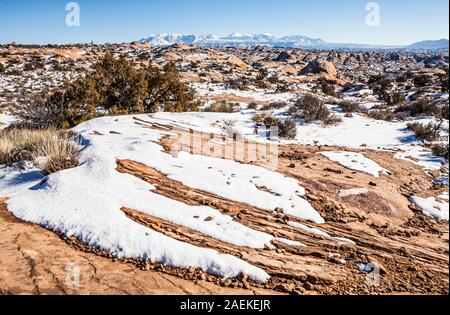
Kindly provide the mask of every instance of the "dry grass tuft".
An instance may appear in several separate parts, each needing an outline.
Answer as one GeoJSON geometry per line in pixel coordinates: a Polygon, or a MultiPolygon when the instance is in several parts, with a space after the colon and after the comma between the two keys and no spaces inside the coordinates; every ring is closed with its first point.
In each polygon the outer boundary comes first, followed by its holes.
{"type": "Polygon", "coordinates": [[[79,154],[79,150],[78,146],[68,134],[66,133],[59,135],[54,135],[43,142],[33,151],[33,158],[39,168],[41,168],[44,173],[48,175],[56,172],[74,167],[78,165],[79,154]]]}
{"type": "Polygon", "coordinates": [[[34,161],[36,165],[42,169],[44,173],[49,174],[65,169],[76,166],[78,162],[79,151],[78,146],[73,140],[71,135],[66,132],[62,132],[51,129],[34,129],[14,128],[0,132],[0,164],[11,165],[23,161],[34,161]]]}

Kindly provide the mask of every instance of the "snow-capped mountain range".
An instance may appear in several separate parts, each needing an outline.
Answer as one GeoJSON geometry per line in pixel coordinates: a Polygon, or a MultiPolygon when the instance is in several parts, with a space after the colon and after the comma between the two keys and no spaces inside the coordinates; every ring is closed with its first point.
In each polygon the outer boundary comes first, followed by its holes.
{"type": "Polygon", "coordinates": [[[217,46],[237,46],[248,47],[261,46],[291,48],[306,48],[329,49],[443,49],[448,46],[448,40],[430,41],[426,41],[413,44],[409,46],[392,46],[364,44],[338,43],[330,43],[318,38],[313,38],[301,35],[293,35],[278,37],[269,33],[257,34],[247,34],[233,33],[227,36],[221,37],[213,35],[174,34],[176,33],[169,34],[153,34],[140,40],[139,43],[147,43],[152,46],[168,46],[176,44],[181,44],[212,47],[217,46]]]}
{"type": "Polygon", "coordinates": [[[309,37],[298,35],[279,37],[267,33],[261,34],[246,34],[234,33],[224,37],[220,37],[213,35],[174,34],[153,34],[140,40],[141,43],[147,43],[153,46],[166,46],[176,44],[182,44],[204,46],[252,46],[263,45],[273,47],[277,46],[284,47],[317,47],[327,45],[322,39],[314,39],[309,37]]]}

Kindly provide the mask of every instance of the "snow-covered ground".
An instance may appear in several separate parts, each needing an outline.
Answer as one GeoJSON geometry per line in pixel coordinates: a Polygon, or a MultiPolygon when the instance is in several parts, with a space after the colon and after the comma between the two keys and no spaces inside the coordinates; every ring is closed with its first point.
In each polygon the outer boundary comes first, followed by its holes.
{"type": "MultiPolygon", "coordinates": [[[[241,272],[247,273],[252,279],[264,281],[269,277],[264,271],[232,256],[221,254],[213,250],[196,247],[170,238],[140,225],[127,218],[121,209],[130,208],[200,232],[222,241],[239,246],[262,248],[269,246],[274,237],[246,227],[214,209],[204,206],[191,206],[151,192],[156,188],[134,177],[116,171],[116,160],[121,159],[133,160],[154,168],[189,186],[204,190],[232,200],[247,203],[271,211],[279,208],[296,217],[318,223],[325,222],[304,198],[304,189],[295,180],[254,165],[245,165],[232,161],[180,153],[176,158],[164,152],[162,147],[154,142],[161,138],[164,133],[136,125],[132,116],[100,118],[84,123],[73,129],[81,136],[83,149],[79,167],[53,174],[45,178],[35,169],[20,171],[12,169],[2,169],[0,195],[8,197],[8,209],[18,218],[35,223],[68,236],[74,236],[85,243],[108,251],[119,257],[145,258],[179,267],[196,267],[211,273],[226,277],[236,276],[241,272]],[[260,190],[257,186],[264,186],[275,194],[260,190]],[[95,130],[104,135],[94,135],[95,130]]],[[[143,120],[149,116],[140,116],[143,120]]]]}
{"type": "MultiPolygon", "coordinates": [[[[412,131],[408,129],[406,121],[399,121],[391,122],[371,119],[361,115],[355,114],[351,117],[345,117],[343,113],[335,112],[344,121],[334,126],[324,126],[320,124],[298,124],[296,141],[279,140],[283,143],[294,143],[307,145],[336,146],[357,149],[387,150],[395,152],[395,156],[400,159],[407,160],[426,169],[433,170],[439,170],[445,160],[432,154],[431,150],[424,147],[420,141],[416,138],[412,131]]],[[[256,112],[251,110],[243,110],[236,113],[182,113],[178,114],[168,113],[158,113],[154,115],[155,118],[169,124],[178,125],[198,131],[220,133],[220,122],[227,121],[234,121],[237,133],[250,140],[266,142],[265,133],[255,134],[255,127],[252,118],[256,112]]],[[[413,120],[422,123],[427,123],[432,120],[428,118],[418,118],[413,120]]],[[[274,111],[274,115],[284,118],[280,113],[281,111],[274,111]]],[[[448,121],[444,127],[448,137],[448,121]]]]}
{"type": "MultiPolygon", "coordinates": [[[[8,209],[18,218],[35,223],[68,236],[74,236],[85,243],[113,253],[117,257],[143,258],[181,268],[196,267],[210,273],[226,277],[233,277],[244,271],[251,279],[265,281],[270,277],[265,271],[233,256],[181,242],[145,227],[131,220],[122,212],[121,208],[130,208],[202,233],[216,239],[233,245],[260,249],[271,246],[273,240],[303,248],[304,244],[280,238],[248,228],[232,218],[206,206],[190,206],[152,192],[155,187],[132,176],[117,172],[117,160],[132,160],[147,165],[188,186],[206,191],[231,200],[249,204],[268,211],[282,209],[285,213],[320,225],[324,220],[305,198],[305,190],[296,180],[258,166],[243,164],[232,161],[181,152],[175,157],[164,152],[162,147],[155,142],[169,133],[139,126],[134,118],[187,128],[209,133],[222,133],[221,125],[225,121],[233,121],[235,130],[248,139],[265,142],[269,141],[260,133],[256,133],[252,119],[255,112],[250,109],[231,114],[217,113],[159,113],[152,115],[109,117],[95,119],[84,123],[72,130],[80,134],[82,150],[80,163],[78,167],[45,177],[36,169],[29,166],[22,170],[0,166],[0,196],[8,196],[8,209]]],[[[395,151],[398,158],[408,159],[428,169],[440,169],[444,160],[434,156],[422,146],[406,127],[406,122],[390,122],[373,120],[356,114],[351,118],[339,114],[344,121],[336,126],[327,127],[317,124],[299,125],[296,141],[277,140],[281,143],[290,143],[324,145],[363,149],[390,150],[395,151]]],[[[348,168],[378,176],[387,171],[366,157],[362,153],[344,152],[322,152],[322,154],[348,168]]],[[[448,202],[415,197],[411,199],[426,214],[439,219],[448,219],[448,202]]],[[[334,237],[319,229],[290,221],[289,226],[327,238],[354,244],[353,240],[334,237]]],[[[342,192],[342,197],[365,192],[360,189],[342,192]]],[[[0,120],[13,121],[12,116],[2,115],[0,120]]]]}
{"type": "Polygon", "coordinates": [[[423,198],[416,196],[410,198],[413,203],[426,215],[434,218],[438,220],[449,220],[449,213],[448,194],[446,194],[447,198],[447,202],[442,201],[442,202],[438,201],[435,197],[423,198]]]}
{"type": "Polygon", "coordinates": [[[7,114],[0,114],[0,130],[1,130],[6,128],[17,120],[17,118],[11,115],[7,114]]]}
{"type": "MultiPolygon", "coordinates": [[[[364,157],[364,150],[380,150],[394,152],[396,158],[406,160],[419,166],[425,170],[441,170],[446,163],[445,159],[436,156],[417,139],[412,131],[407,128],[408,121],[395,121],[391,122],[372,119],[355,113],[352,117],[347,117],[337,109],[334,113],[342,119],[342,123],[332,126],[325,127],[320,124],[298,124],[296,141],[276,140],[280,143],[292,143],[308,145],[333,146],[361,150],[361,153],[343,152],[329,152],[325,153],[330,159],[341,164],[346,167],[354,170],[368,173],[376,177],[389,172],[370,159],[364,157]]],[[[182,113],[178,114],[164,113],[154,114],[154,119],[161,120],[166,123],[205,132],[219,133],[223,132],[220,128],[221,122],[228,121],[234,122],[234,129],[236,133],[250,140],[261,142],[268,142],[264,132],[255,133],[255,127],[252,118],[255,114],[255,110],[241,110],[240,112],[228,114],[222,113],[182,113]]],[[[442,185],[448,186],[448,175],[445,171],[442,176],[435,181],[442,185]]],[[[426,124],[434,120],[429,117],[417,117],[413,121],[426,124]]],[[[448,138],[448,120],[443,125],[442,135],[448,138]]],[[[283,120],[282,110],[277,110],[272,112],[283,120]]],[[[357,193],[355,190],[349,193],[357,193]]],[[[329,106],[332,110],[336,108],[329,106]]]]}
{"type": "Polygon", "coordinates": [[[273,91],[268,91],[264,89],[250,88],[247,90],[241,90],[228,88],[222,85],[215,84],[201,83],[196,83],[192,85],[196,89],[198,96],[217,96],[225,94],[233,94],[239,97],[244,98],[249,98],[255,101],[264,102],[285,102],[293,100],[296,96],[296,94],[288,92],[284,93],[276,93],[273,91]]]}
{"type": "Polygon", "coordinates": [[[336,162],[347,168],[358,171],[367,173],[375,177],[379,177],[381,173],[386,173],[387,171],[375,162],[365,157],[362,153],[348,152],[343,151],[341,152],[321,152],[321,154],[325,156],[331,160],[336,162]]]}

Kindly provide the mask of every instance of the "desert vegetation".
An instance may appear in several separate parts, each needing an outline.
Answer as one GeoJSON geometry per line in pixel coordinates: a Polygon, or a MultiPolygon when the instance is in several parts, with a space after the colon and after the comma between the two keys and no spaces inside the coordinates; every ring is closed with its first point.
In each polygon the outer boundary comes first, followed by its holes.
{"type": "Polygon", "coordinates": [[[431,122],[427,124],[425,124],[417,122],[412,123],[408,123],[408,128],[412,130],[419,139],[430,142],[437,141],[440,139],[440,133],[443,122],[443,121],[438,122],[440,123],[435,123],[431,122]]]}
{"type": "Polygon", "coordinates": [[[222,100],[213,103],[203,109],[204,112],[214,112],[231,113],[235,112],[238,107],[238,104],[230,103],[226,101],[222,100]]]}
{"type": "Polygon", "coordinates": [[[297,132],[297,126],[294,120],[289,118],[284,120],[277,118],[272,115],[265,112],[260,113],[256,114],[252,117],[252,121],[258,126],[263,126],[268,129],[276,128],[279,138],[284,139],[291,140],[296,138],[297,132]]]}
{"type": "Polygon", "coordinates": [[[181,81],[177,68],[174,64],[169,63],[161,70],[155,67],[150,67],[143,69],[138,69],[134,63],[124,56],[115,59],[112,53],[106,53],[102,60],[95,64],[92,72],[86,76],[64,85],[62,89],[50,92],[46,91],[38,97],[32,97],[30,101],[20,105],[17,109],[17,114],[23,126],[34,128],[50,127],[59,128],[67,128],[72,127],[83,121],[102,115],[113,115],[163,111],[179,112],[184,111],[197,111],[200,103],[195,100],[195,93],[181,81]]]}
{"type": "Polygon", "coordinates": [[[0,164],[9,165],[13,165],[17,163],[29,162],[33,163],[42,170],[45,174],[49,174],[73,167],[78,164],[79,148],[74,140],[74,136],[67,132],[50,129],[37,129],[11,128],[0,133],[0,164]]]}
{"type": "Polygon", "coordinates": [[[305,123],[320,122],[326,125],[330,125],[335,124],[340,122],[340,118],[331,112],[325,104],[320,98],[311,94],[306,94],[298,99],[295,103],[289,110],[289,114],[304,121],[305,123]]]}
{"type": "Polygon", "coordinates": [[[434,155],[439,156],[445,158],[448,162],[449,158],[449,145],[448,143],[442,144],[443,143],[439,143],[437,144],[433,144],[431,148],[434,155]]]}

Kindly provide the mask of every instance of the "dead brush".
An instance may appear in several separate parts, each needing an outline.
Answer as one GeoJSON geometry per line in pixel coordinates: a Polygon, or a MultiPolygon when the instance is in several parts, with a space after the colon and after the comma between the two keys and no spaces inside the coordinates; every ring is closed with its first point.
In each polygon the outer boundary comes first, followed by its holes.
{"type": "Polygon", "coordinates": [[[58,135],[56,134],[45,140],[33,151],[33,159],[38,167],[47,175],[63,170],[75,167],[78,163],[80,151],[78,146],[69,134],[64,133],[58,135]]]}
{"type": "Polygon", "coordinates": [[[417,122],[412,123],[408,123],[407,126],[410,129],[415,133],[416,137],[424,141],[432,142],[437,141],[440,139],[440,132],[443,122],[442,120],[437,123],[436,124],[432,122],[428,123],[429,124],[424,124],[417,122]]]}
{"type": "Polygon", "coordinates": [[[22,161],[32,159],[32,152],[44,142],[50,136],[57,131],[48,129],[42,130],[23,129],[21,128],[11,128],[0,133],[0,164],[10,165],[22,161]]]}
{"type": "Polygon", "coordinates": [[[12,128],[7,130],[0,132],[0,165],[6,165],[10,166],[23,161],[32,161],[47,175],[58,171],[76,166],[78,164],[79,150],[78,146],[73,140],[73,135],[52,129],[38,129],[12,128]]]}
{"type": "Polygon", "coordinates": [[[218,101],[204,108],[203,111],[206,112],[233,113],[237,111],[236,107],[237,109],[238,104],[229,103],[225,101],[218,101]]]}
{"type": "Polygon", "coordinates": [[[15,147],[14,146],[13,142],[9,139],[0,135],[0,165],[3,164],[9,164],[9,163],[12,159],[13,152],[15,147]]]}

